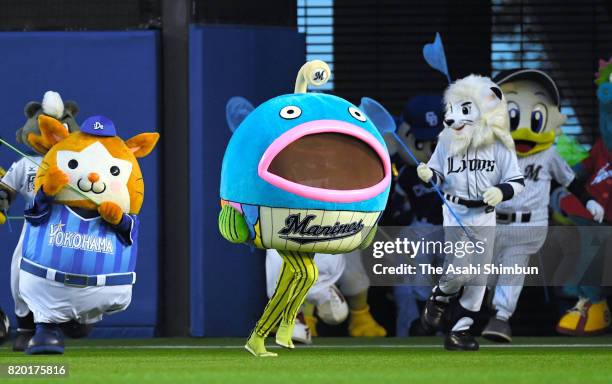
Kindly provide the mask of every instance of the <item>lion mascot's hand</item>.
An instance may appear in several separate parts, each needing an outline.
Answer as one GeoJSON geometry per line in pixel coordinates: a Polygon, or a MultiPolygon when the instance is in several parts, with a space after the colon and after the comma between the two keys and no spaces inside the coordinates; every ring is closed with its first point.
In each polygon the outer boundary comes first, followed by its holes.
{"type": "Polygon", "coordinates": [[[500,188],[496,187],[490,187],[484,191],[483,198],[484,203],[493,207],[494,207],[500,203],[503,199],[503,194],[500,188]]]}
{"type": "Polygon", "coordinates": [[[418,176],[423,182],[428,183],[433,177],[433,171],[424,163],[420,163],[417,167],[417,174],[418,176]]]}
{"type": "Polygon", "coordinates": [[[65,186],[69,184],[69,176],[64,172],[56,166],[51,166],[47,171],[43,178],[42,187],[45,194],[50,196],[54,196],[58,194],[65,186]]]}
{"type": "Polygon", "coordinates": [[[104,220],[113,225],[117,225],[120,223],[123,216],[123,212],[121,208],[115,203],[111,202],[102,202],[98,208],[98,212],[104,220]]]}

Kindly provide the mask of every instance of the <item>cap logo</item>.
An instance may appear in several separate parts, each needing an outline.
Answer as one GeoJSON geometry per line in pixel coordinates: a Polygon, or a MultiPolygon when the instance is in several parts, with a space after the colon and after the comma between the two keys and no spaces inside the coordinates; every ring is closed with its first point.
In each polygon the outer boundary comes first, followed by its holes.
{"type": "Polygon", "coordinates": [[[428,111],[427,113],[426,111],[425,118],[426,122],[431,126],[429,127],[434,127],[438,125],[438,117],[434,111],[428,111]]]}
{"type": "Polygon", "coordinates": [[[93,129],[96,130],[102,130],[104,129],[104,125],[98,121],[96,121],[93,126],[93,129]]]}

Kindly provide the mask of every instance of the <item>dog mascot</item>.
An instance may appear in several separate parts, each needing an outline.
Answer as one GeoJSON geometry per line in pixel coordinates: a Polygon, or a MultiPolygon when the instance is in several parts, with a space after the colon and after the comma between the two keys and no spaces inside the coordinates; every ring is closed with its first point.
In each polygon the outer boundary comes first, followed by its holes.
{"type": "Polygon", "coordinates": [[[63,333],[73,337],[83,337],[88,333],[91,324],[101,320],[104,315],[124,310],[130,305],[137,253],[138,219],[144,196],[144,181],[137,160],[151,153],[160,136],[156,133],[144,133],[125,141],[117,136],[113,122],[102,116],[93,116],[84,121],[79,132],[71,133],[57,120],[41,114],[38,118],[43,141],[49,150],[43,158],[35,180],[35,199],[25,214],[26,219],[22,258],[20,263],[19,292],[33,314],[36,330],[26,349],[27,354],[51,354],[64,352],[63,333]]]}
{"type": "Polygon", "coordinates": [[[312,255],[317,252],[332,254],[345,253],[369,245],[376,231],[376,226],[387,200],[391,176],[390,160],[383,138],[365,113],[347,101],[332,95],[305,92],[308,84],[321,85],[329,79],[330,68],[322,61],[316,60],[307,63],[300,69],[296,83],[296,93],[279,96],[267,101],[248,113],[234,133],[227,147],[222,165],[220,194],[222,208],[219,218],[220,233],[232,243],[250,243],[261,249],[276,249],[284,260],[276,288],[247,342],[245,348],[255,356],[267,357],[277,355],[266,350],[264,341],[270,331],[278,325],[276,343],[286,348],[294,348],[291,338],[297,313],[308,291],[317,279],[318,271],[312,255]]]}
{"type": "MultiPolygon", "coordinates": [[[[38,168],[36,164],[40,164],[42,157],[50,149],[41,134],[39,126],[39,116],[43,115],[57,119],[61,123],[71,132],[77,131],[79,127],[75,119],[78,112],[78,105],[72,101],[64,102],[58,93],[48,90],[43,97],[42,103],[34,101],[27,103],[24,109],[26,120],[25,124],[18,130],[16,136],[17,142],[27,146],[30,155],[30,160],[23,158],[13,164],[4,176],[0,175],[0,225],[2,221],[2,211],[6,211],[17,195],[21,195],[28,205],[35,197],[34,182],[38,168]]],[[[11,265],[11,290],[15,305],[15,313],[17,320],[17,330],[15,339],[13,343],[13,350],[17,352],[23,352],[34,332],[34,320],[31,312],[19,293],[19,267],[22,254],[23,239],[26,227],[24,225],[17,245],[13,253],[11,265]]]]}
{"type": "MultiPolygon", "coordinates": [[[[531,255],[536,253],[542,246],[546,238],[548,226],[548,209],[551,185],[551,181],[554,180],[582,199],[594,217],[600,217],[604,209],[585,191],[582,183],[578,182],[572,169],[553,148],[554,141],[567,117],[560,112],[560,93],[554,80],[544,72],[533,69],[519,69],[501,72],[494,80],[502,89],[507,99],[511,134],[514,140],[519,164],[525,179],[525,187],[520,195],[497,206],[496,210],[498,226],[495,243],[495,264],[527,266],[531,255]]],[[[524,282],[525,274],[507,275],[498,276],[492,303],[496,314],[489,322],[481,334],[486,338],[502,342],[511,342],[511,329],[508,322],[515,310],[524,282]]]]}
{"type": "Polygon", "coordinates": [[[462,257],[447,253],[445,261],[444,272],[426,303],[422,318],[424,328],[439,330],[451,330],[446,334],[445,347],[450,350],[477,350],[479,345],[470,331],[475,315],[479,310],[484,296],[486,283],[477,274],[457,273],[451,267],[469,268],[478,263],[482,264],[491,263],[495,231],[495,206],[504,201],[511,199],[523,189],[524,181],[518,165],[513,143],[508,126],[508,113],[506,100],[500,88],[488,78],[472,75],[452,83],[444,93],[446,110],[443,130],[433,155],[427,164],[421,163],[416,170],[423,181],[436,183],[444,192],[447,203],[443,208],[443,222],[445,229],[445,240],[457,245],[469,242],[480,246],[479,251],[469,256],[462,257]],[[462,290],[461,296],[451,301],[462,290]]]}

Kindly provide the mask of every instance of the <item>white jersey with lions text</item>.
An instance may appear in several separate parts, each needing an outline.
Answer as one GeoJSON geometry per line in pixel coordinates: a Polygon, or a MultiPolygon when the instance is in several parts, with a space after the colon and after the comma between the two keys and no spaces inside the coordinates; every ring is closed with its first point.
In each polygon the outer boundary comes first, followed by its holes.
{"type": "Polygon", "coordinates": [[[499,142],[477,149],[469,148],[464,155],[448,156],[446,147],[441,140],[427,165],[443,180],[441,186],[443,191],[457,197],[469,200],[482,200],[484,191],[490,187],[513,180],[522,178],[522,174],[518,165],[516,154],[499,142]]]}

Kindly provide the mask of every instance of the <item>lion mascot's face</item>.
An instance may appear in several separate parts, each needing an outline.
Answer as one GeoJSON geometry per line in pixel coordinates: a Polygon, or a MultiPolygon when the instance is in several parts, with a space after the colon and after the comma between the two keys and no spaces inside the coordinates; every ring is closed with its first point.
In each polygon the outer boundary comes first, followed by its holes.
{"type": "Polygon", "coordinates": [[[480,111],[476,103],[469,99],[465,99],[452,103],[448,103],[444,121],[446,127],[451,129],[454,134],[460,136],[472,136],[474,129],[474,125],[479,122],[480,116],[480,111]]]}
{"type": "Polygon", "coordinates": [[[477,148],[493,144],[497,140],[501,141],[506,147],[514,149],[514,144],[509,132],[509,125],[508,110],[505,96],[499,87],[488,78],[475,75],[470,75],[450,85],[445,92],[444,97],[446,108],[444,122],[445,128],[440,136],[441,140],[449,142],[452,154],[462,154],[470,148],[477,148]]]}

